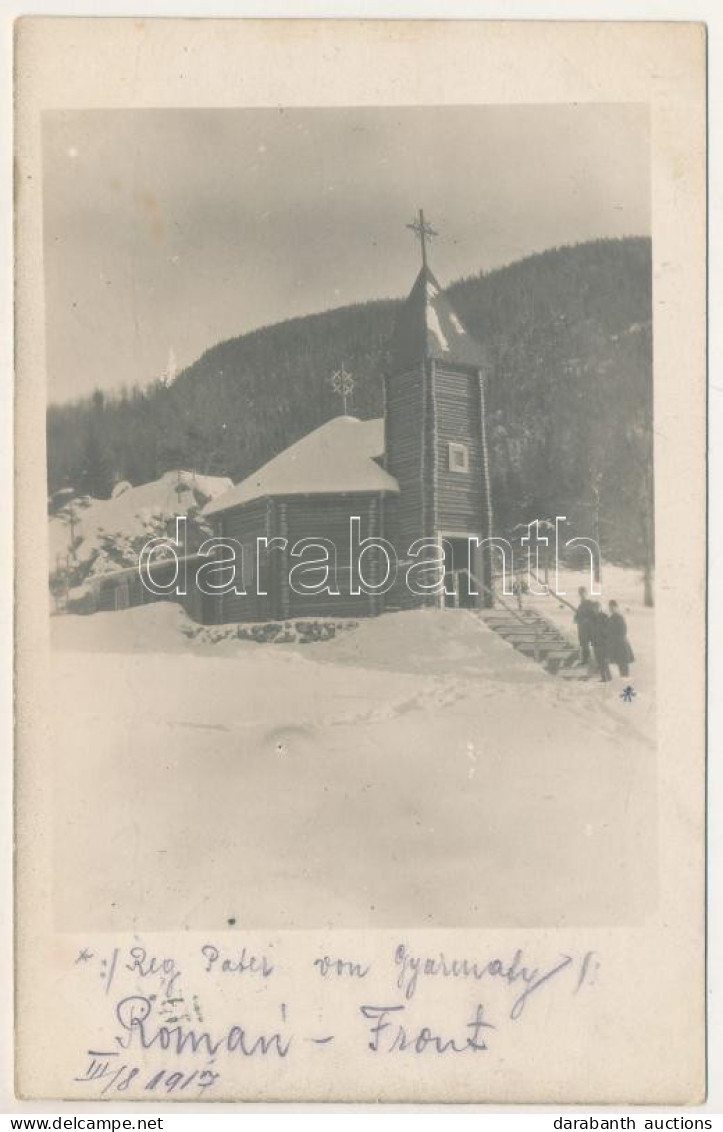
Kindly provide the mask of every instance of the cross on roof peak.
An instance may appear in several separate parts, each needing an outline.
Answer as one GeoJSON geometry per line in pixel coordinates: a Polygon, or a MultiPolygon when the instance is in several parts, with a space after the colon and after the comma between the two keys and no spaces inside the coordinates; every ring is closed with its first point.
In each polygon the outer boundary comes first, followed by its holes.
{"type": "Polygon", "coordinates": [[[426,240],[434,237],[439,234],[433,229],[429,223],[425,221],[423,210],[420,208],[418,216],[414,221],[406,225],[407,228],[413,231],[416,237],[420,240],[422,256],[422,264],[425,269],[427,266],[427,253],[426,240]]]}

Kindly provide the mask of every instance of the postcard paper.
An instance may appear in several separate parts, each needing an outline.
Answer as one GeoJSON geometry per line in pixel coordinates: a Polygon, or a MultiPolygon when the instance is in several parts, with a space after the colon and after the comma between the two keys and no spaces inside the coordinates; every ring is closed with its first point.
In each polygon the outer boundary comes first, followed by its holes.
{"type": "Polygon", "coordinates": [[[240,1100],[680,1104],[704,1097],[705,36],[698,24],[26,18],[17,25],[16,745],[17,889],[17,1090],[20,1097],[143,1102],[240,1100]]]}

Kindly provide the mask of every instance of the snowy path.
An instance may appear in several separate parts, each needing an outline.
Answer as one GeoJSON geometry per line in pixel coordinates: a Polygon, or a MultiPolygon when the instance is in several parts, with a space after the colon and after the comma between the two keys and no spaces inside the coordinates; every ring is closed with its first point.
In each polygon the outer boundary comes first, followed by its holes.
{"type": "Polygon", "coordinates": [[[641,683],[641,695],[632,706],[619,701],[620,682],[569,686],[547,675],[465,612],[389,614],[324,644],[263,647],[239,641],[200,649],[181,635],[176,607],[160,604],[118,614],[55,619],[54,683],[58,814],[56,864],[65,894],[80,871],[89,881],[62,909],[61,928],[221,928],[232,918],[238,927],[528,925],[636,922],[654,902],[655,764],[652,684],[641,683]],[[101,836],[95,807],[112,797],[103,813],[101,836]]]}

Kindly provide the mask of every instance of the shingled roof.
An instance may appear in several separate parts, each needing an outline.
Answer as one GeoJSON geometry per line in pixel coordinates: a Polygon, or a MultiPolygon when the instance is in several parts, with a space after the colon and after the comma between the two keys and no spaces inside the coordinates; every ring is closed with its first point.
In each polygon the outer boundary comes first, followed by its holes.
{"type": "Polygon", "coordinates": [[[327,422],[286,449],[240,483],[209,503],[203,513],[207,515],[223,512],[263,497],[309,494],[327,494],[349,492],[399,492],[398,483],[374,460],[384,452],[384,418],[365,421],[349,416],[339,416],[327,422]]]}
{"type": "Polygon", "coordinates": [[[399,315],[390,345],[392,372],[399,372],[417,365],[424,360],[431,359],[450,364],[477,369],[486,367],[488,360],[484,349],[466,330],[430,269],[424,264],[399,315]]]}

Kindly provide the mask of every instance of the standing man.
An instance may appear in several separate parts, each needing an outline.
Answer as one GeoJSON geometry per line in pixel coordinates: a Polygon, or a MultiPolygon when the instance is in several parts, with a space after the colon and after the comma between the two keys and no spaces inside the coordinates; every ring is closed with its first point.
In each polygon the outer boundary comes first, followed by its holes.
{"type": "Polygon", "coordinates": [[[594,610],[594,620],[592,626],[592,643],[596,664],[600,673],[601,681],[606,682],[611,681],[612,677],[609,666],[607,650],[607,627],[609,619],[607,615],[601,608],[599,602],[591,602],[594,610]]]}
{"type": "Polygon", "coordinates": [[[627,636],[627,626],[624,617],[620,614],[617,602],[612,599],[609,603],[610,616],[607,620],[606,631],[606,654],[609,660],[618,665],[621,677],[629,676],[629,665],[635,658],[627,636]]]}
{"type": "Polygon", "coordinates": [[[580,587],[578,591],[580,603],[575,614],[574,621],[577,626],[578,636],[581,653],[581,664],[588,664],[590,659],[590,647],[592,642],[594,621],[596,616],[595,603],[587,598],[587,592],[584,587],[580,587]]]}

